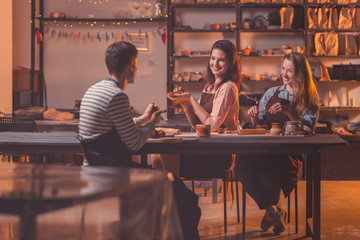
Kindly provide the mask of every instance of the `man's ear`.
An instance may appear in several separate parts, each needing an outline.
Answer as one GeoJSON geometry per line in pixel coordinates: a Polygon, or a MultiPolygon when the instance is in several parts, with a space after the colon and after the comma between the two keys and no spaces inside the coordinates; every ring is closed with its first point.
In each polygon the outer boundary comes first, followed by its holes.
{"type": "Polygon", "coordinates": [[[132,59],[129,63],[128,67],[130,71],[134,71],[134,62],[132,59]]]}

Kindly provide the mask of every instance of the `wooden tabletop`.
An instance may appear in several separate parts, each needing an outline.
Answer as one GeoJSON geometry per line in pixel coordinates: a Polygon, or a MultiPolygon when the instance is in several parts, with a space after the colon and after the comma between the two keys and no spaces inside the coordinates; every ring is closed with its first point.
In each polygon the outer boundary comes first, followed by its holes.
{"type": "MultiPolygon", "coordinates": [[[[155,139],[149,139],[140,152],[159,153],[216,153],[220,154],[227,153],[251,153],[255,154],[260,152],[271,153],[276,149],[275,154],[289,153],[289,147],[293,153],[306,153],[314,150],[311,148],[316,147],[336,145],[344,145],[348,143],[338,136],[330,134],[321,134],[306,136],[282,136],[258,135],[214,134],[209,137],[199,137],[194,134],[186,133],[175,137],[155,139]]],[[[0,151],[4,151],[16,153],[22,152],[26,153],[28,152],[39,153],[65,151],[81,152],[81,147],[77,137],[77,133],[69,132],[30,133],[19,132],[4,132],[0,134],[0,151]]]]}

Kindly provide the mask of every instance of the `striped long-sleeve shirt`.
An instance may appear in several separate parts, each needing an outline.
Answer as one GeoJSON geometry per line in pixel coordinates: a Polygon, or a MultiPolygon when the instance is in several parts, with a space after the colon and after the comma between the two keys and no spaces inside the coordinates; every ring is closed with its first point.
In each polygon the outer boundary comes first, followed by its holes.
{"type": "Polygon", "coordinates": [[[112,80],[102,80],[89,88],[86,92],[82,99],[80,110],[79,135],[86,141],[92,140],[110,131],[114,127],[115,127],[122,141],[130,151],[136,151],[140,149],[151,135],[155,128],[153,123],[149,122],[138,128],[131,116],[129,108],[130,106],[128,97],[112,80]]]}

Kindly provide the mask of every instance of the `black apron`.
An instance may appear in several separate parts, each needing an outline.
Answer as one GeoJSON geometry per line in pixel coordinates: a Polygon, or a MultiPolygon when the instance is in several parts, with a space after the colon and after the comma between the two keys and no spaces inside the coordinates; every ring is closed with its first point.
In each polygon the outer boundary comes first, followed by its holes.
{"type": "MultiPolygon", "coordinates": [[[[190,178],[222,178],[225,174],[230,168],[232,164],[232,154],[204,155],[206,154],[180,154],[180,176],[190,178]]],[[[201,96],[200,104],[209,114],[212,112],[213,102],[216,93],[207,93],[203,92],[201,96]]]]}
{"type": "MultiPolygon", "coordinates": [[[[139,167],[139,164],[132,162],[132,151],[130,151],[122,141],[114,126],[110,131],[104,134],[93,140],[88,141],[83,143],[84,153],[89,165],[96,166],[109,166],[132,167],[139,167]]],[[[110,78],[106,79],[115,83],[120,88],[116,80],[110,78]]]]}
{"type": "Polygon", "coordinates": [[[83,144],[85,156],[90,166],[108,166],[131,167],[139,167],[138,164],[132,161],[132,153],[121,140],[120,136],[117,132],[114,126],[108,133],[104,134],[97,138],[93,140],[86,142],[83,144]]]}
{"type": "MultiPolygon", "coordinates": [[[[239,167],[246,167],[247,161],[254,161],[261,162],[261,166],[258,167],[264,169],[269,172],[272,173],[275,177],[286,198],[288,196],[296,185],[298,181],[299,174],[299,170],[302,165],[302,155],[249,155],[239,154],[238,159],[239,167]]],[[[268,102],[264,110],[269,110],[272,105],[278,102],[288,107],[296,112],[296,105],[294,102],[283,99],[278,97],[279,92],[279,88],[278,88],[268,102]]],[[[285,114],[280,112],[273,114],[266,112],[265,119],[265,123],[271,127],[271,123],[279,123],[283,125],[285,121],[290,121],[289,117],[285,114]]]]}

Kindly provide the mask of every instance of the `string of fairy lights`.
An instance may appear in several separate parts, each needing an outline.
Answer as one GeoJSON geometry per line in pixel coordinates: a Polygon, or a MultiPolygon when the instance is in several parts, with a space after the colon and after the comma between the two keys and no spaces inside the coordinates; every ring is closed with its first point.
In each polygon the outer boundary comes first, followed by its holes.
{"type": "MultiPolygon", "coordinates": [[[[60,18],[55,20],[51,20],[44,21],[44,27],[42,31],[38,28],[35,34],[39,45],[44,40],[45,36],[49,39],[53,38],[60,39],[67,39],[87,41],[85,40],[92,42],[93,40],[102,41],[125,41],[123,40],[131,41],[128,35],[137,36],[139,41],[145,38],[147,39],[151,37],[156,38],[157,34],[165,45],[168,34],[165,27],[161,26],[156,29],[148,31],[144,31],[140,28],[136,33],[130,33],[126,30],[121,31],[113,29],[113,27],[134,25],[140,23],[134,19],[129,19],[129,21],[116,21],[116,18],[114,21],[98,22],[95,18],[94,20],[78,21],[74,20],[74,22],[70,21],[64,21],[60,18]],[[84,31],[78,31],[74,29],[76,25],[91,28],[84,31]],[[112,29],[107,31],[103,30],[98,30],[99,27],[106,29],[107,27],[112,29]]],[[[105,3],[109,3],[110,0],[65,0],[69,2],[90,3],[95,5],[105,3]]],[[[151,16],[149,19],[150,22],[154,20],[151,16]]],[[[39,18],[43,17],[39,13],[39,18]]],[[[27,1],[31,4],[32,0],[27,1]]]]}

